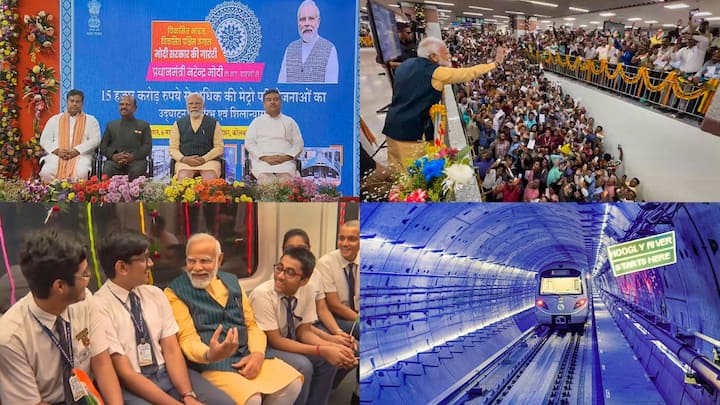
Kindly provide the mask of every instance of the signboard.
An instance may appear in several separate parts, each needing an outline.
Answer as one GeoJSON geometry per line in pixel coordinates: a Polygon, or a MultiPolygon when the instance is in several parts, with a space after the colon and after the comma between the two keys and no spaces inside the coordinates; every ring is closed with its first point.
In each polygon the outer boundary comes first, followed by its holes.
{"type": "Polygon", "coordinates": [[[676,263],[676,254],[675,231],[668,232],[623,243],[607,247],[607,253],[613,273],[616,277],[636,272],[668,265],[676,263]]]}
{"type": "MultiPolygon", "coordinates": [[[[264,115],[262,95],[266,89],[279,88],[282,100],[282,113],[293,118],[299,126],[306,150],[340,150],[323,161],[344,195],[353,195],[355,186],[356,146],[358,6],[327,0],[315,0],[319,15],[316,19],[312,5],[299,10],[303,0],[222,0],[200,1],[178,0],[60,0],[62,21],[61,52],[62,102],[69,88],[77,88],[85,92],[84,110],[98,119],[102,130],[108,122],[119,118],[118,101],[125,94],[134,95],[138,105],[136,117],[150,123],[153,133],[153,153],[157,173],[167,173],[162,169],[170,165],[167,153],[169,131],[175,121],[186,114],[185,97],[192,92],[199,92],[205,100],[205,113],[218,119],[222,127],[227,162],[235,165],[227,170],[237,178],[244,176],[241,152],[246,130],[254,118],[264,115]],[[306,55],[305,43],[314,42],[320,47],[316,54],[306,55]]],[[[302,167],[307,176],[317,174],[318,170],[302,167]]]]}

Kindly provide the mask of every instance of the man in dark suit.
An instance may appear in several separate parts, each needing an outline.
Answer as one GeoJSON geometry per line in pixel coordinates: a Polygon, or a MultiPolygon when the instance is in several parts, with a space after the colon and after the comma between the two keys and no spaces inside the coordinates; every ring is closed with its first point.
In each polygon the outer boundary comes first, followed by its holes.
{"type": "Polygon", "coordinates": [[[134,114],[137,109],[137,104],[134,96],[126,95],[121,98],[119,105],[120,119],[109,122],[105,129],[100,146],[101,153],[108,158],[103,167],[103,174],[110,176],[121,175],[128,175],[130,181],[146,173],[146,158],[151,153],[152,143],[150,126],[146,121],[135,119],[134,114]]]}

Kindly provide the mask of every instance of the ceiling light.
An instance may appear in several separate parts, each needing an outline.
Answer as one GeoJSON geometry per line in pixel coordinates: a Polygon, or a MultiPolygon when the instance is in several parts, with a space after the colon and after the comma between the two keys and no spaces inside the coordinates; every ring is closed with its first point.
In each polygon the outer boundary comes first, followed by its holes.
{"type": "Polygon", "coordinates": [[[586,24],[582,24],[578,26],[582,28],[587,27],[587,25],[586,24]]]}
{"type": "Polygon", "coordinates": [[[720,20],[720,17],[710,17],[705,19],[707,21],[713,21],[720,20]]]}
{"type": "Polygon", "coordinates": [[[693,15],[696,17],[709,16],[713,14],[710,12],[705,11],[703,12],[697,12],[693,15]]]}
{"type": "Polygon", "coordinates": [[[570,17],[565,17],[564,20],[568,21],[572,21],[576,20],[576,18],[570,17]]]}
{"type": "Polygon", "coordinates": [[[546,24],[548,24],[552,22],[549,20],[542,20],[538,22],[546,24]]]}
{"type": "Polygon", "coordinates": [[[585,13],[589,12],[589,10],[575,7],[569,7],[569,10],[580,12],[584,12],[585,13]]]}
{"type": "Polygon", "coordinates": [[[675,4],[665,5],[664,8],[671,9],[675,9],[688,8],[689,6],[685,4],[681,3],[677,4],[675,4]]]}
{"type": "Polygon", "coordinates": [[[508,14],[524,15],[525,14],[524,12],[510,11],[504,11],[508,14]]]}
{"type": "Polygon", "coordinates": [[[442,2],[438,1],[430,0],[425,0],[424,3],[427,4],[439,5],[446,6],[455,6],[455,4],[453,3],[442,2]]]}
{"type": "Polygon", "coordinates": [[[595,21],[590,21],[591,24],[601,24],[601,22],[595,21]]]}
{"type": "Polygon", "coordinates": [[[389,8],[390,7],[400,8],[400,6],[396,4],[388,4],[389,8]]]}
{"type": "Polygon", "coordinates": [[[609,12],[604,12],[606,13],[601,13],[598,15],[605,17],[615,16],[617,14],[609,12]]]}
{"type": "Polygon", "coordinates": [[[494,9],[490,8],[475,6],[468,6],[468,8],[476,9],[481,10],[490,11],[494,11],[492,10],[494,9]]]}
{"type": "Polygon", "coordinates": [[[493,15],[493,17],[502,18],[508,19],[510,18],[509,16],[499,15],[493,15]]]}
{"type": "Polygon", "coordinates": [[[533,4],[542,6],[553,7],[558,7],[558,5],[553,3],[549,3],[540,1],[532,0],[520,0],[522,1],[533,4]]]}
{"type": "Polygon", "coordinates": [[[438,9],[436,10],[440,12],[444,12],[448,13],[452,12],[452,10],[442,9],[438,9]]]}
{"type": "Polygon", "coordinates": [[[549,18],[552,16],[538,14],[534,14],[535,17],[545,18],[549,18]]]}
{"type": "Polygon", "coordinates": [[[655,20],[649,20],[647,21],[643,21],[647,24],[655,24],[659,22],[655,20]]]}
{"type": "Polygon", "coordinates": [[[641,21],[642,19],[643,18],[634,17],[633,18],[629,18],[626,20],[631,21],[641,21]]]}
{"type": "Polygon", "coordinates": [[[624,28],[635,28],[631,25],[625,25],[624,28]]]}
{"type": "Polygon", "coordinates": [[[666,27],[676,27],[676,25],[674,24],[664,24],[661,26],[666,27]]]}
{"type": "Polygon", "coordinates": [[[483,14],[482,13],[470,12],[464,12],[462,13],[466,15],[479,16],[483,16],[483,14]]]}
{"type": "Polygon", "coordinates": [[[495,22],[498,20],[494,19],[485,19],[486,23],[487,21],[491,22],[495,22]]]}

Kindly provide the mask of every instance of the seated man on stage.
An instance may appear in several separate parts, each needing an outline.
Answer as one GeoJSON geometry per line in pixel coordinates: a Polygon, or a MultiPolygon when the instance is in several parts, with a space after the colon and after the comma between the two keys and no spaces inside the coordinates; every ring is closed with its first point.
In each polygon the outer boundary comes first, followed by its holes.
{"type": "Polygon", "coordinates": [[[201,176],[205,181],[221,177],[221,164],[216,159],[224,154],[223,136],[220,124],[216,119],[204,114],[204,99],[199,93],[192,93],[187,97],[186,102],[188,114],[175,122],[171,130],[169,140],[169,154],[176,162],[174,175],[180,180],[190,177],[201,176]]]}
{"type": "Polygon", "coordinates": [[[108,159],[103,166],[103,174],[111,177],[117,175],[127,175],[132,180],[145,174],[147,163],[146,158],[151,153],[152,143],[150,126],[146,121],[135,119],[134,114],[137,109],[136,99],[129,94],[121,98],[119,105],[120,119],[109,122],[106,127],[100,146],[100,150],[108,159]]]}
{"type": "Polygon", "coordinates": [[[276,178],[281,179],[288,179],[298,175],[295,160],[303,150],[304,144],[298,125],[293,119],[281,113],[282,102],[279,91],[275,89],[265,90],[263,97],[263,103],[265,114],[254,119],[250,124],[246,132],[245,145],[251,165],[251,171],[259,183],[266,183],[276,178]]]}
{"type": "Polygon", "coordinates": [[[94,156],[94,151],[100,142],[100,127],[96,118],[83,112],[84,95],[82,91],[74,89],[68,92],[66,98],[66,112],[55,115],[48,120],[42,133],[39,143],[47,154],[40,159],[42,166],[39,175],[43,181],[49,183],[56,179],[87,179],[92,167],[94,156]]]}

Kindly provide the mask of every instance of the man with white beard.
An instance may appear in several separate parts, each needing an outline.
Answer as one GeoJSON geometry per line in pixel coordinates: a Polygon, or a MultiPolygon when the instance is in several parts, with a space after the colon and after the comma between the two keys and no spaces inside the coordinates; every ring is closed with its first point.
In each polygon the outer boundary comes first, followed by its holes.
{"type": "Polygon", "coordinates": [[[432,106],[440,102],[442,91],[447,84],[462,83],[469,81],[493,70],[503,62],[507,53],[502,46],[498,47],[494,63],[477,65],[464,68],[452,68],[450,63],[451,55],[445,43],[440,39],[428,36],[419,43],[417,50],[418,57],[406,60],[395,71],[393,86],[393,98],[384,125],[383,132],[387,137],[389,168],[395,172],[404,172],[404,162],[418,160],[426,151],[426,142],[432,142],[434,138],[434,129],[429,112],[432,106]]]}
{"type": "Polygon", "coordinates": [[[204,98],[198,93],[192,93],[186,97],[187,115],[177,120],[172,126],[169,137],[169,153],[172,159],[176,161],[175,172],[171,175],[176,175],[179,181],[189,177],[201,176],[205,181],[221,177],[221,164],[216,159],[224,154],[223,136],[220,124],[216,119],[204,114],[204,98]]]}
{"type": "Polygon", "coordinates": [[[223,259],[220,243],[212,235],[201,233],[192,236],[187,242],[185,272],[173,280],[165,290],[179,327],[178,338],[182,350],[188,361],[188,366],[201,373],[204,378],[226,393],[238,404],[269,404],[273,405],[292,404],[299,394],[302,386],[302,378],[300,373],[280,359],[264,359],[267,342],[265,333],[257,327],[251,306],[235,275],[218,271],[223,259]]]}

